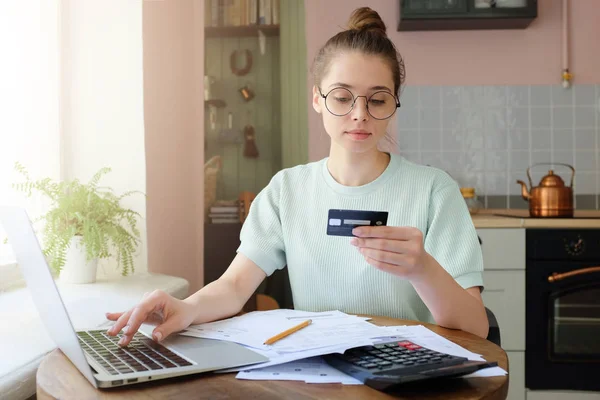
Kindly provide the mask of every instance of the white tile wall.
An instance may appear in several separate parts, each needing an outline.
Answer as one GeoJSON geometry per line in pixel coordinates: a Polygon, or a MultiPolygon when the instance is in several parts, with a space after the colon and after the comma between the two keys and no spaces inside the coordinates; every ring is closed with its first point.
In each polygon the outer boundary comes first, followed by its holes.
{"type": "MultiPolygon", "coordinates": [[[[480,195],[493,196],[517,195],[521,191],[514,179],[526,179],[526,168],[535,162],[566,163],[575,166],[575,195],[597,195],[600,191],[600,85],[577,85],[565,90],[560,85],[545,86],[406,86],[400,98],[402,105],[397,115],[398,141],[401,153],[411,160],[445,169],[463,186],[474,186],[480,195]]],[[[532,168],[532,178],[535,185],[553,165],[532,168]]],[[[570,170],[560,166],[554,166],[556,172],[568,183],[570,179],[570,170]]]]}

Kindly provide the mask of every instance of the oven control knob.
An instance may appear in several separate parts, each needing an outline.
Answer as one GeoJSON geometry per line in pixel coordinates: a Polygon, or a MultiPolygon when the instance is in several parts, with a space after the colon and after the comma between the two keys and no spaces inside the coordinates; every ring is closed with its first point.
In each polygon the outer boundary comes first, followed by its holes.
{"type": "Polygon", "coordinates": [[[585,243],[583,239],[582,239],[580,235],[577,235],[577,237],[570,239],[565,239],[565,248],[566,252],[570,255],[582,255],[585,250],[585,243]]]}

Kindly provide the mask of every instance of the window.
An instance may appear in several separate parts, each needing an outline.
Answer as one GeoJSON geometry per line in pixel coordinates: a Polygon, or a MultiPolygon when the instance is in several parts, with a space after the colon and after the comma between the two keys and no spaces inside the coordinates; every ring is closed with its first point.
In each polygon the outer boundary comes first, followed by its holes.
{"type": "MultiPolygon", "coordinates": [[[[0,16],[0,47],[3,61],[0,65],[0,108],[2,115],[0,119],[0,205],[17,205],[26,207],[33,217],[40,216],[48,205],[43,199],[29,198],[11,188],[12,184],[20,181],[21,177],[14,169],[15,162],[21,162],[33,176],[46,176],[58,180],[60,173],[59,98],[59,13],[58,0],[28,0],[4,2],[0,16]]],[[[4,244],[5,234],[0,227],[0,291],[18,285],[21,278],[16,267],[14,257],[9,245],[4,244]]]]}

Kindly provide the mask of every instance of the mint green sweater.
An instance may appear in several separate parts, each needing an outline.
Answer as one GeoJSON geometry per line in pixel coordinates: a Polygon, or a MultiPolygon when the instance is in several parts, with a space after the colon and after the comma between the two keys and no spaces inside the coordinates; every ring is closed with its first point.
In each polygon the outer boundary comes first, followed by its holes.
{"type": "Polygon", "coordinates": [[[287,265],[295,308],[310,311],[339,310],[348,313],[359,313],[433,322],[432,315],[408,281],[377,269],[367,263],[357,249],[349,243],[350,237],[328,236],[326,230],[329,209],[346,209],[388,211],[388,226],[413,226],[423,231],[425,250],[434,257],[463,288],[478,286],[483,287],[483,260],[476,232],[463,198],[455,181],[446,173],[435,168],[415,164],[393,153],[389,165],[377,179],[365,185],[357,187],[344,186],[335,181],[327,169],[326,159],[280,171],[272,179],[268,186],[259,193],[253,203],[240,235],[241,243],[238,251],[256,263],[268,275],[287,265]]]}

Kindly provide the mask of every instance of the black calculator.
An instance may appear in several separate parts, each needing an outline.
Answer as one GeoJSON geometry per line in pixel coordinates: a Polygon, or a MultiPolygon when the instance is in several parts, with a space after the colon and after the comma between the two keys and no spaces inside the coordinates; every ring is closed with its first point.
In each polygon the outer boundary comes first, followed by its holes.
{"type": "Polygon", "coordinates": [[[409,340],[397,340],[368,346],[363,346],[347,350],[344,354],[334,353],[323,356],[326,362],[335,368],[375,389],[384,391],[401,384],[428,379],[444,377],[454,377],[469,374],[481,369],[497,366],[497,362],[471,361],[464,357],[455,356],[439,352],[420,346],[409,340]]]}

